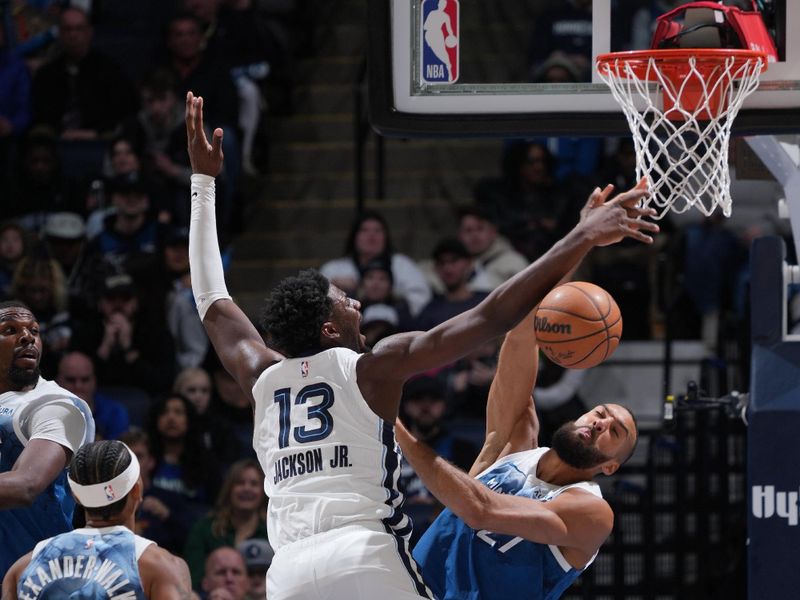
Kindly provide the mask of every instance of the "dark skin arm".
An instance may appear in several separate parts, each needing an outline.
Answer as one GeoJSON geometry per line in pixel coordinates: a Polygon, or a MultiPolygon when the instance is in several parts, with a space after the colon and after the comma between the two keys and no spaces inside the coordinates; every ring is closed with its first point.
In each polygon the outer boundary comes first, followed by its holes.
{"type": "Polygon", "coordinates": [[[11,471],[0,474],[0,509],[4,509],[31,505],[39,494],[47,488],[66,467],[71,457],[71,453],[68,449],[53,441],[41,439],[34,439],[29,442],[15,463],[11,471]]]}
{"type": "Polygon", "coordinates": [[[429,447],[415,438],[398,422],[396,429],[397,438],[408,461],[434,496],[473,529],[520,537],[533,542],[558,546],[569,563],[576,568],[582,568],[607,538],[613,527],[613,512],[604,500],[584,490],[572,489],[565,491],[552,501],[541,502],[524,497],[497,493],[440,457],[429,447]]]}
{"type": "MultiPolygon", "coordinates": [[[[282,359],[282,355],[268,348],[252,323],[240,308],[231,300],[223,299],[215,302],[210,306],[203,320],[204,327],[224,367],[234,378],[253,403],[252,388],[261,372],[270,365],[282,359]]],[[[185,117],[188,139],[188,149],[193,173],[203,174],[215,177],[220,173],[223,162],[222,141],[223,131],[218,128],[214,130],[211,144],[207,140],[203,127],[203,100],[189,92],[187,96],[185,117]]]]}
{"type": "Polygon", "coordinates": [[[184,560],[155,545],[150,545],[139,558],[138,564],[142,583],[146,597],[153,600],[188,600],[194,597],[192,593],[191,580],[188,567],[184,560]]]}
{"type": "Polygon", "coordinates": [[[17,600],[17,587],[21,575],[30,562],[33,553],[28,553],[16,561],[8,571],[5,576],[2,583],[2,593],[0,596],[1,600],[17,600]]]}
{"type": "Polygon", "coordinates": [[[603,190],[596,189],[587,202],[586,215],[575,228],[540,259],[497,288],[475,308],[460,314],[426,332],[413,332],[392,336],[381,341],[372,352],[361,357],[358,364],[358,380],[360,389],[374,411],[384,419],[395,421],[403,384],[412,375],[453,362],[478,346],[507,332],[519,323],[559,281],[572,271],[594,246],[609,245],[628,237],[652,244],[652,238],[644,232],[657,232],[657,226],[640,218],[654,214],[652,210],[636,208],[637,202],[646,195],[645,182],[641,182],[638,186],[607,201],[614,187],[609,185],[603,190]]]}

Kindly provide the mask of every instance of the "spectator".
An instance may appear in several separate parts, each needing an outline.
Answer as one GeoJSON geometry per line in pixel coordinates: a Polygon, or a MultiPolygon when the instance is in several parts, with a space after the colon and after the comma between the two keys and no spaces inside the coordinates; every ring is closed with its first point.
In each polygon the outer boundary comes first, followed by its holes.
{"type": "Polygon", "coordinates": [[[394,292],[394,278],[391,267],[391,262],[387,259],[378,257],[369,261],[360,270],[361,279],[357,296],[362,306],[362,312],[373,305],[379,304],[391,307],[397,313],[396,331],[406,331],[412,326],[412,317],[405,299],[397,297],[394,292]]]}
{"type": "Polygon", "coordinates": [[[441,241],[434,249],[432,256],[434,260],[435,272],[444,285],[445,290],[443,294],[437,295],[426,305],[418,316],[416,322],[416,329],[426,331],[454,316],[476,306],[489,293],[473,291],[469,288],[468,283],[473,267],[473,260],[463,243],[453,237],[441,241]]]}
{"type": "Polygon", "coordinates": [[[265,598],[267,594],[266,585],[266,574],[271,564],[274,555],[274,551],[268,541],[260,539],[249,539],[237,545],[237,550],[244,556],[250,586],[250,590],[247,596],[248,600],[261,600],[265,598]]]}
{"type": "Polygon", "coordinates": [[[223,366],[215,351],[210,351],[204,365],[212,378],[213,388],[216,393],[212,401],[209,417],[217,421],[219,425],[228,430],[227,438],[223,446],[225,452],[221,456],[221,460],[229,460],[231,455],[236,458],[250,456],[255,457],[252,442],[253,438],[254,414],[247,395],[223,366]]]}
{"type": "Polygon", "coordinates": [[[197,96],[202,96],[206,107],[205,122],[212,130],[219,127],[224,131],[223,144],[226,180],[229,184],[225,190],[225,204],[218,208],[218,223],[222,231],[228,231],[232,214],[233,202],[237,192],[234,184],[238,181],[241,168],[240,143],[237,131],[239,116],[237,91],[229,72],[221,65],[209,57],[205,51],[205,42],[200,21],[190,13],[175,15],[169,22],[166,43],[168,54],[167,63],[163,66],[171,70],[177,82],[178,97],[183,100],[190,89],[197,96]]]}
{"type": "Polygon", "coordinates": [[[485,412],[489,391],[496,372],[499,347],[497,339],[488,342],[455,363],[449,372],[449,387],[452,405],[456,413],[461,417],[485,421],[485,412]]]}
{"type": "Polygon", "coordinates": [[[532,72],[540,67],[543,62],[555,52],[567,57],[575,63],[580,73],[579,81],[591,81],[592,51],[592,0],[567,0],[567,2],[559,3],[558,8],[552,8],[535,21],[535,26],[531,37],[530,62],[532,72]]]}
{"type": "Polygon", "coordinates": [[[345,256],[327,262],[321,266],[320,272],[334,284],[351,296],[356,294],[360,280],[360,270],[373,259],[380,258],[390,263],[393,277],[395,294],[407,302],[412,315],[416,315],[431,298],[431,292],[423,274],[412,260],[405,255],[395,252],[390,238],[388,225],[383,216],[375,212],[364,212],[353,222],[345,247],[345,256]]]}
{"type": "Polygon", "coordinates": [[[212,399],[212,383],[208,372],[202,368],[189,367],[180,371],[175,379],[173,386],[173,391],[187,397],[192,403],[196,409],[198,421],[198,429],[202,438],[204,447],[213,453],[219,462],[224,466],[231,464],[243,456],[243,448],[233,440],[238,439],[228,418],[220,415],[219,399],[212,399]]]}
{"type": "Polygon", "coordinates": [[[555,178],[555,159],[546,146],[541,143],[517,140],[509,144],[505,152],[502,178],[482,180],[475,189],[476,203],[490,214],[498,229],[527,260],[534,261],[562,237],[577,219],[584,201],[571,185],[558,183],[555,178]]]}
{"type": "Polygon", "coordinates": [[[157,251],[163,231],[158,222],[150,216],[150,190],[146,182],[137,175],[122,175],[111,181],[108,188],[115,211],[104,219],[102,231],[90,242],[87,252],[91,255],[96,255],[109,264],[119,269],[138,273],[155,270],[157,251]]]}
{"type": "Polygon", "coordinates": [[[472,257],[477,267],[477,273],[482,273],[488,287],[481,287],[477,277],[473,275],[470,281],[470,288],[476,291],[490,291],[522,270],[528,265],[528,261],[519,253],[513,249],[507,239],[500,235],[488,211],[477,207],[463,208],[460,214],[458,236],[472,257]]]}
{"type": "Polygon", "coordinates": [[[85,401],[90,408],[95,419],[96,433],[96,439],[116,439],[129,429],[130,423],[128,412],[124,406],[109,396],[97,391],[97,382],[94,366],[90,358],[81,352],[71,352],[64,355],[58,363],[56,382],[63,387],[85,401]]]}
{"type": "Polygon", "coordinates": [[[59,37],[63,51],[62,55],[42,67],[36,74],[33,81],[33,104],[34,122],[48,125],[65,140],[82,140],[110,137],[126,116],[136,111],[136,96],[132,86],[119,66],[91,47],[93,30],[86,13],[79,8],[70,7],[62,10],[59,21],[59,37]]]}
{"type": "Polygon", "coordinates": [[[15,151],[17,140],[27,128],[31,120],[30,103],[30,76],[26,67],[22,60],[10,51],[6,43],[4,27],[0,27],[0,88],[1,92],[0,97],[0,186],[6,190],[11,176],[11,169],[15,156],[15,151]]]}
{"type": "MultiPolygon", "coordinates": [[[[446,400],[446,389],[443,383],[433,376],[424,375],[406,382],[404,390],[401,411],[403,415],[403,421],[416,437],[432,447],[444,458],[464,469],[469,469],[477,456],[477,449],[469,442],[453,435],[448,428],[446,418],[447,407],[446,400]]],[[[399,487],[405,496],[405,508],[412,512],[414,522],[413,541],[419,538],[441,509],[440,505],[408,463],[403,461],[401,467],[399,487]]]]}
{"type": "Polygon", "coordinates": [[[249,589],[249,580],[244,558],[239,551],[234,548],[226,546],[215,550],[209,555],[205,565],[205,574],[202,581],[202,589],[207,600],[246,600],[249,589]]]}
{"type": "Polygon", "coordinates": [[[83,321],[76,326],[71,347],[91,356],[97,365],[100,384],[104,386],[124,386],[142,389],[152,396],[169,389],[173,376],[174,351],[171,337],[163,325],[143,312],[132,277],[126,274],[119,274],[106,277],[98,304],[99,319],[95,317],[83,321]]]}
{"type": "Polygon", "coordinates": [[[186,499],[175,491],[152,487],[152,474],[156,464],[152,452],[149,436],[144,431],[133,428],[120,436],[120,440],[128,446],[140,462],[140,474],[142,478],[144,495],[136,523],[137,529],[136,533],[154,541],[164,548],[181,548],[186,533],[197,517],[196,511],[186,509],[186,499]]]}
{"type": "Polygon", "coordinates": [[[246,540],[255,539],[267,540],[266,517],[267,500],[264,490],[264,476],[256,459],[245,459],[233,464],[230,468],[220,491],[214,511],[195,523],[189,534],[183,555],[189,565],[194,589],[200,589],[203,576],[203,567],[208,556],[213,550],[225,546],[235,546],[246,540]]]}
{"type": "Polygon", "coordinates": [[[24,229],[13,221],[7,221],[0,224],[0,302],[10,298],[10,288],[12,279],[17,266],[26,253],[26,234],[24,229]]]}
{"type": "Polygon", "coordinates": [[[149,434],[156,464],[152,477],[153,488],[174,493],[180,501],[186,529],[174,532],[174,543],[179,544],[178,553],[183,549],[191,525],[208,512],[220,486],[220,474],[218,462],[212,453],[205,450],[197,428],[197,420],[193,405],[184,397],[173,393],[155,404],[151,412],[149,434]]]}
{"type": "Polygon", "coordinates": [[[58,361],[69,345],[73,329],[71,318],[67,306],[67,292],[63,272],[56,261],[44,255],[30,255],[22,258],[16,268],[11,284],[11,295],[26,304],[37,316],[43,351],[40,366],[43,375],[51,380],[56,374],[58,361]]]}
{"type": "Polygon", "coordinates": [[[72,210],[74,203],[69,184],[63,179],[61,159],[58,153],[56,140],[48,130],[34,128],[27,133],[20,143],[19,159],[8,200],[4,199],[3,216],[16,217],[19,224],[29,231],[37,234],[48,214],[57,211],[72,210]]]}
{"type": "Polygon", "coordinates": [[[89,276],[90,267],[86,263],[85,249],[86,245],[86,228],[83,220],[78,214],[66,212],[58,212],[48,215],[41,233],[46,250],[58,263],[64,275],[67,292],[67,306],[73,317],[77,318],[85,313],[81,312],[90,303],[89,276]]]}
{"type": "Polygon", "coordinates": [[[399,331],[399,327],[400,319],[397,311],[393,306],[385,304],[372,304],[362,310],[362,314],[360,330],[365,337],[365,343],[367,348],[371,348],[380,340],[399,331]]]}
{"type": "MultiPolygon", "coordinates": [[[[189,161],[182,103],[178,97],[176,77],[170,69],[160,68],[148,74],[139,87],[142,109],[123,124],[123,133],[144,151],[143,170],[164,192],[164,207],[171,215],[173,224],[188,227],[190,179],[191,171],[189,161]]],[[[224,197],[217,190],[217,202],[224,203],[224,197]]]]}
{"type": "Polygon", "coordinates": [[[200,366],[208,351],[210,343],[197,312],[191,286],[188,250],[189,242],[188,229],[183,227],[173,227],[166,234],[163,251],[163,262],[162,266],[165,276],[167,288],[165,302],[167,324],[175,346],[176,369],[200,366]]]}

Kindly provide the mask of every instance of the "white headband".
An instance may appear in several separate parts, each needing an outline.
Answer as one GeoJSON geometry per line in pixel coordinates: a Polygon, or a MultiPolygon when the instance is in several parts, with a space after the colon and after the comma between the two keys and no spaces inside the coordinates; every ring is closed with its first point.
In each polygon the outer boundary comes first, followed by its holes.
{"type": "Polygon", "coordinates": [[[131,457],[131,462],[122,473],[107,482],[88,485],[82,485],[75,482],[69,475],[68,480],[72,492],[83,507],[88,508],[97,508],[109,505],[125,497],[133,488],[139,478],[140,468],[138,460],[129,448],[125,446],[131,457]]]}

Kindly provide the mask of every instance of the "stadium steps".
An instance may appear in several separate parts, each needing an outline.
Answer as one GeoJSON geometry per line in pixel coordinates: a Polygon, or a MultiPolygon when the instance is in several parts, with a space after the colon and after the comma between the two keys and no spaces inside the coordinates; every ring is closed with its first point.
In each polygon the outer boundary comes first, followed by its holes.
{"type": "MultiPolygon", "coordinates": [[[[319,4],[313,34],[313,56],[306,55],[296,60],[291,115],[270,115],[268,127],[270,138],[269,174],[259,185],[258,197],[248,200],[244,231],[234,242],[233,261],[227,275],[229,289],[247,314],[255,318],[269,289],[283,277],[341,255],[348,229],[356,210],[354,87],[367,50],[366,5],[362,0],[336,0],[319,4]]],[[[384,201],[377,198],[376,134],[369,135],[364,154],[366,208],[378,210],[388,219],[395,248],[417,259],[426,257],[437,240],[455,230],[454,208],[471,203],[474,186],[482,178],[499,174],[502,151],[501,141],[481,139],[428,140],[385,139],[384,201]]],[[[523,63],[531,0],[500,0],[462,14],[462,31],[476,41],[463,48],[463,61],[476,73],[502,78],[525,75],[519,65],[523,63]],[[495,22],[510,15],[520,22],[513,35],[505,35],[495,22]]]]}

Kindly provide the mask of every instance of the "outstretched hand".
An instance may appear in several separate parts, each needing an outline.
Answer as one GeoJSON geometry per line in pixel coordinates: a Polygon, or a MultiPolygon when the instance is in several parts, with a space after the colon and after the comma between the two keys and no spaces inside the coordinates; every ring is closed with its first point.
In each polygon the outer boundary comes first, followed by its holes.
{"type": "Polygon", "coordinates": [[[203,124],[203,98],[194,96],[192,92],[188,92],[186,98],[185,118],[188,142],[188,152],[193,173],[208,175],[214,177],[220,173],[223,162],[222,142],[223,134],[222,129],[218,128],[213,131],[211,145],[207,140],[203,124]]]}
{"type": "Polygon", "coordinates": [[[608,200],[614,188],[614,185],[607,185],[604,189],[596,188],[581,211],[579,227],[583,228],[595,246],[604,246],[616,243],[627,237],[649,244],[653,243],[653,238],[644,232],[658,233],[659,226],[643,219],[643,217],[651,217],[657,214],[655,210],[638,206],[641,199],[649,195],[646,178],[643,178],[635,187],[608,200]]]}

